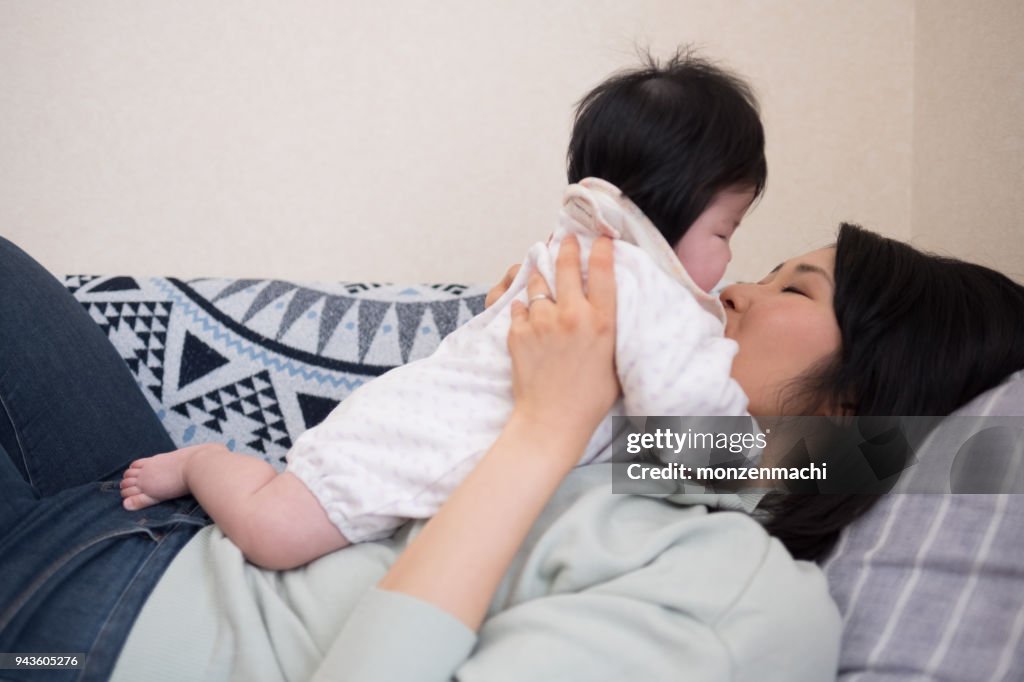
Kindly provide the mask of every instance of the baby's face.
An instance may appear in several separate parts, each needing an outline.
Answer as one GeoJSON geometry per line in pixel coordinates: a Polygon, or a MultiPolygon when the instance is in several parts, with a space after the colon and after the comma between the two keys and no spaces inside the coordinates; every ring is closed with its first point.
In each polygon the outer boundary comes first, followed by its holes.
{"type": "Polygon", "coordinates": [[[710,291],[721,279],[732,257],[730,240],[753,201],[755,191],[751,188],[731,187],[718,192],[707,207],[698,217],[674,248],[677,256],[695,283],[705,291],[710,291]]]}

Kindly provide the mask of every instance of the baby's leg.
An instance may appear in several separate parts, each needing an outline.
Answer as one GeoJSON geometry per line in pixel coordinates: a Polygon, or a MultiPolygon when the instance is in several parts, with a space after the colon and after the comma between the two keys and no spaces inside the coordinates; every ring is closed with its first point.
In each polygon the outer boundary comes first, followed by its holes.
{"type": "Polygon", "coordinates": [[[208,444],[134,461],[125,475],[122,488],[126,508],[139,509],[154,503],[146,500],[168,499],[160,495],[179,496],[190,492],[221,529],[240,549],[250,562],[269,569],[284,570],[300,566],[318,557],[350,544],[328,518],[325,511],[309,489],[291,473],[277,474],[271,465],[253,457],[235,453],[220,445],[208,444]]]}

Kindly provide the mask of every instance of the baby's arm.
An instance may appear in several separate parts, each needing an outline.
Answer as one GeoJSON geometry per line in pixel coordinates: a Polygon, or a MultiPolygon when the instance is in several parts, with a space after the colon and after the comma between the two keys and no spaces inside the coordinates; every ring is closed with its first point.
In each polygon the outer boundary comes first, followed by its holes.
{"type": "Polygon", "coordinates": [[[278,474],[269,463],[253,457],[230,451],[222,445],[210,443],[177,450],[134,461],[124,475],[121,487],[125,509],[139,510],[165,500],[191,493],[229,539],[236,544],[249,561],[264,568],[278,570],[294,568],[349,544],[347,540],[329,520],[325,512],[310,490],[291,473],[278,474]]]}

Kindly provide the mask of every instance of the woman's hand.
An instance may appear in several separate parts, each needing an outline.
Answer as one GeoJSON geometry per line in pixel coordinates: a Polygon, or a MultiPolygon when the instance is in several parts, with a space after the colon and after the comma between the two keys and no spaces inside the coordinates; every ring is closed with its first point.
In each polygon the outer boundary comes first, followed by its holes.
{"type": "MultiPolygon", "coordinates": [[[[520,304],[514,307],[508,343],[513,357],[515,409],[492,447],[394,563],[378,585],[381,589],[403,593],[441,608],[474,630],[479,627],[503,575],[539,514],[581,456],[594,429],[618,395],[618,383],[614,370],[615,286],[612,266],[613,248],[609,239],[598,239],[591,252],[588,294],[583,293],[577,240],[570,238],[563,242],[557,263],[556,280],[559,301],[535,300],[530,310],[520,304]]],[[[543,280],[529,283],[530,296],[548,292],[543,280]]]]}
{"type": "Polygon", "coordinates": [[[515,264],[508,269],[502,279],[493,287],[489,290],[485,298],[485,308],[488,308],[509,289],[516,275],[521,268],[521,264],[515,264]]]}
{"type": "Polygon", "coordinates": [[[612,406],[621,391],[614,366],[616,303],[612,241],[606,237],[596,240],[590,253],[588,290],[584,292],[580,263],[580,245],[574,236],[563,240],[556,263],[557,301],[542,277],[535,271],[528,280],[528,306],[514,300],[508,342],[513,368],[513,387],[516,414],[544,429],[583,429],[589,435],[612,406]]]}

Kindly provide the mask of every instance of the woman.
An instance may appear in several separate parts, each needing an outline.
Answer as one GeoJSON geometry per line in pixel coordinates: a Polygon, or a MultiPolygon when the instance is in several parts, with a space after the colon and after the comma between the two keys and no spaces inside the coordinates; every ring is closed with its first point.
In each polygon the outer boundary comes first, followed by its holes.
{"type": "MultiPolygon", "coordinates": [[[[124,644],[114,679],[308,679],[470,679],[597,679],[625,674],[656,680],[685,674],[693,679],[828,679],[834,670],[840,624],[819,572],[775,543],[736,497],[678,499],[612,494],[607,466],[572,468],[589,434],[618,394],[612,363],[614,296],[607,245],[593,249],[589,291],[585,295],[572,248],[559,260],[559,301],[541,300],[517,312],[509,340],[515,368],[516,409],[494,447],[432,520],[407,526],[391,540],[349,548],[284,575],[244,566],[238,551],[212,530],[203,530],[164,574],[170,559],[206,520],[184,499],[155,506],[141,522],[120,507],[116,482],[125,463],[142,454],[173,449],[107,342],[62,287],[13,245],[0,243],[1,320],[19,336],[5,339],[0,394],[12,428],[0,433],[8,457],[0,459],[3,591],[0,651],[89,652],[82,679],[106,679],[124,644]],[[61,409],[46,414],[56,397],[61,409]]],[[[1024,305],[1022,288],[986,268],[921,255],[908,247],[844,225],[836,245],[786,262],[759,283],[730,286],[721,296],[729,314],[728,335],[741,343],[734,374],[760,413],[934,414],[949,411],[1024,365],[1019,318],[1024,305]],[[941,361],[941,374],[916,371],[941,361]]],[[[766,526],[798,556],[816,556],[863,504],[834,504],[824,524],[807,524],[805,499],[773,503],[766,526]]],[[[531,297],[548,291],[535,280],[531,297]]]]}

